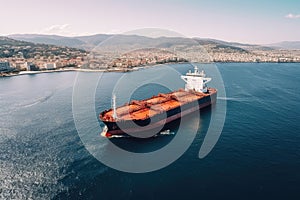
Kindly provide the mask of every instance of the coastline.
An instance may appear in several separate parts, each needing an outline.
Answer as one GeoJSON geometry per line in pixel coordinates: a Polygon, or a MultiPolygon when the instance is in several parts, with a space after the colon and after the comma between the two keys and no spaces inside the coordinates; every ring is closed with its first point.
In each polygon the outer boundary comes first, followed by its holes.
{"type": "MultiPolygon", "coordinates": [[[[124,73],[133,71],[137,71],[137,70],[149,68],[161,65],[163,64],[154,64],[152,65],[147,65],[139,66],[132,68],[118,68],[98,69],[92,69],[72,68],[64,68],[51,70],[33,71],[10,72],[1,72],[0,74],[0,78],[3,77],[9,77],[25,75],[30,75],[46,73],[68,72],[73,72],[71,71],[78,72],[92,72],[90,73],[97,72],[120,72],[124,73]]],[[[300,63],[298,62],[212,62],[216,64],[221,63],[268,63],[280,64],[281,63],[300,63]]],[[[171,64],[178,63],[176,64],[188,63],[186,62],[172,62],[168,63],[162,63],[165,64],[171,64]]],[[[200,63],[203,64],[213,64],[210,62],[206,62],[204,63],[200,63]]]]}
{"type": "Polygon", "coordinates": [[[69,72],[73,71],[78,72],[125,72],[139,70],[137,69],[101,69],[86,69],[72,68],[69,68],[65,69],[59,69],[51,70],[33,71],[22,71],[17,73],[11,72],[7,72],[0,74],[0,77],[10,77],[14,76],[29,75],[39,74],[46,73],[50,73],[65,72],[69,72]]]}
{"type": "MultiPolygon", "coordinates": [[[[123,72],[123,73],[140,70],[140,69],[144,69],[154,67],[162,64],[149,64],[147,65],[143,65],[132,68],[120,68],[114,67],[116,68],[100,69],[91,69],[73,68],[65,68],[50,70],[32,71],[11,72],[5,72],[0,73],[0,78],[3,77],[9,77],[25,75],[30,75],[46,73],[66,72],[72,72],[70,71],[81,72],[92,72],[90,73],[97,72],[123,72]]],[[[185,62],[171,62],[167,63],[162,63],[165,64],[172,64],[176,63],[178,64],[187,63],[185,62]]]]}

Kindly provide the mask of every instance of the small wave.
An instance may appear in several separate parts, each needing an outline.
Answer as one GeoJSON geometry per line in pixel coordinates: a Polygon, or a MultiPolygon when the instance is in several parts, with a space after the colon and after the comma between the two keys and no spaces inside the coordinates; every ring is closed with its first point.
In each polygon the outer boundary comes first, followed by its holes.
{"type": "Polygon", "coordinates": [[[53,92],[51,93],[50,94],[43,97],[38,98],[36,99],[32,102],[25,104],[20,105],[20,107],[27,108],[27,107],[31,107],[37,104],[42,103],[46,101],[51,98],[54,94],[53,92]]]}
{"type": "Polygon", "coordinates": [[[113,135],[111,136],[107,137],[109,138],[128,138],[131,136],[125,135],[113,135]]]}
{"type": "Polygon", "coordinates": [[[107,135],[107,128],[104,128],[102,132],[100,134],[102,137],[109,138],[109,139],[114,138],[127,138],[131,136],[127,135],[107,135]]]}
{"type": "Polygon", "coordinates": [[[175,133],[175,132],[168,130],[166,130],[161,132],[160,131],[159,135],[174,135],[175,133]]]}
{"type": "Polygon", "coordinates": [[[31,103],[19,106],[25,108],[34,106],[35,105],[39,103],[40,103],[40,101],[36,101],[36,102],[31,103]]]}
{"type": "Polygon", "coordinates": [[[175,135],[175,132],[169,130],[166,130],[162,131],[159,133],[153,136],[155,137],[166,136],[175,135]]]}
{"type": "Polygon", "coordinates": [[[227,97],[217,97],[218,100],[231,101],[236,101],[240,102],[245,101],[250,101],[248,99],[242,98],[227,97]]]}

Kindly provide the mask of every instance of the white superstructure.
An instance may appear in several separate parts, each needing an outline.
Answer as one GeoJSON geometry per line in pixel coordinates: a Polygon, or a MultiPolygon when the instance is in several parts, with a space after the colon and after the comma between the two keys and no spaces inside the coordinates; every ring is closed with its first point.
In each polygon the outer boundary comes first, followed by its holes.
{"type": "Polygon", "coordinates": [[[202,70],[201,72],[199,71],[197,66],[194,67],[194,73],[193,71],[192,73],[190,69],[189,71],[185,76],[181,76],[182,79],[186,82],[185,86],[185,90],[187,91],[192,90],[199,92],[206,93],[208,89],[206,83],[210,82],[211,80],[211,78],[207,78],[205,72],[202,70]]]}

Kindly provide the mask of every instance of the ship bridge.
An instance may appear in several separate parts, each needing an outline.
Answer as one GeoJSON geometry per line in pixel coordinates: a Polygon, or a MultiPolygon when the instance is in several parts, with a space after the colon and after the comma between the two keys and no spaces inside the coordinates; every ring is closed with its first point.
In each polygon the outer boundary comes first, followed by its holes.
{"type": "Polygon", "coordinates": [[[211,78],[207,78],[205,73],[202,69],[202,71],[199,71],[197,66],[194,67],[194,72],[189,71],[185,76],[181,76],[181,79],[185,81],[186,82],[185,86],[185,90],[188,91],[192,90],[195,91],[205,93],[207,93],[208,89],[206,84],[211,81],[211,78]]]}

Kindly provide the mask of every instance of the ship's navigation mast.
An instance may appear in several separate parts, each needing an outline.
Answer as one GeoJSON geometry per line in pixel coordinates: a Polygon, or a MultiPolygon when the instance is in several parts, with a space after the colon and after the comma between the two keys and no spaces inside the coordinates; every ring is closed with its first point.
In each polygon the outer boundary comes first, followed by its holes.
{"type": "Polygon", "coordinates": [[[193,90],[199,92],[205,93],[209,90],[208,89],[206,84],[211,81],[211,78],[207,78],[205,72],[202,70],[201,72],[199,71],[197,66],[194,67],[194,72],[189,71],[185,76],[181,76],[182,80],[186,81],[185,88],[186,91],[193,90]]]}
{"type": "Polygon", "coordinates": [[[112,114],[113,119],[117,119],[118,117],[117,118],[116,105],[116,96],[114,93],[112,96],[112,101],[113,115],[112,114]]]}

